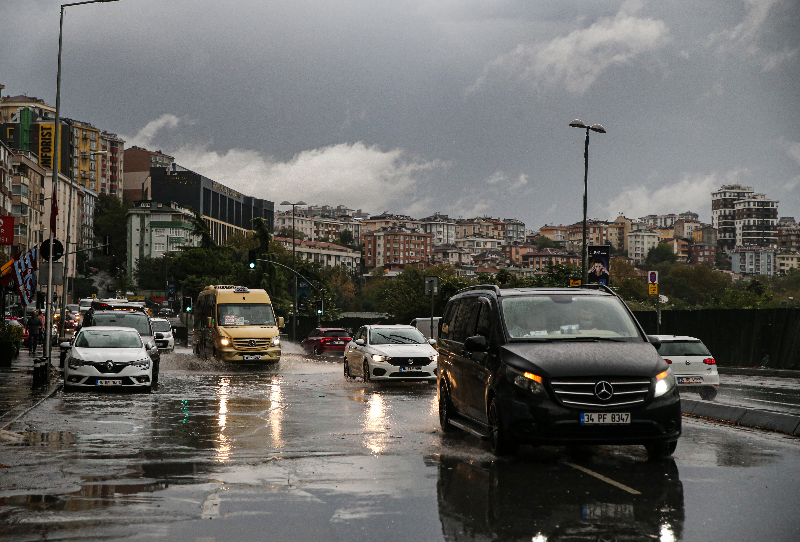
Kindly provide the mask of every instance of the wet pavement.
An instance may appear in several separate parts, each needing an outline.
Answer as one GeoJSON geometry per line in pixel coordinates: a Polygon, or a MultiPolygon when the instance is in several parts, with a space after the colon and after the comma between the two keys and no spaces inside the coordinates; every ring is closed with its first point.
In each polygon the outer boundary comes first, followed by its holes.
{"type": "Polygon", "coordinates": [[[57,392],[10,423],[0,448],[0,540],[182,540],[202,542],[250,540],[442,540],[451,541],[528,540],[756,540],[800,540],[799,504],[800,442],[797,438],[685,418],[683,434],[673,460],[649,462],[642,447],[523,447],[518,458],[495,460],[485,443],[469,435],[443,435],[438,427],[435,386],[428,384],[371,384],[344,379],[339,361],[288,355],[275,368],[239,368],[199,360],[182,353],[163,357],[161,382],[153,394],[57,392]]]}

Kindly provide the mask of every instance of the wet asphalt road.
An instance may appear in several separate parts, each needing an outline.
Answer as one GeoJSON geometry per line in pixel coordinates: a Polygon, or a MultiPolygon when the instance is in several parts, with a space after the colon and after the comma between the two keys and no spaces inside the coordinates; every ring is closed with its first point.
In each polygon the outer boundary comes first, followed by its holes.
{"type": "Polygon", "coordinates": [[[347,540],[543,541],[548,540],[747,540],[800,541],[800,439],[684,418],[684,433],[672,461],[648,462],[642,447],[523,447],[518,458],[495,461],[482,441],[468,435],[444,436],[438,429],[435,386],[423,384],[366,385],[359,380],[345,381],[339,360],[310,359],[290,354],[275,368],[254,370],[200,362],[190,355],[164,356],[161,383],[153,394],[57,393],[8,427],[20,440],[0,444],[0,540],[181,540],[201,542],[347,540]]]}

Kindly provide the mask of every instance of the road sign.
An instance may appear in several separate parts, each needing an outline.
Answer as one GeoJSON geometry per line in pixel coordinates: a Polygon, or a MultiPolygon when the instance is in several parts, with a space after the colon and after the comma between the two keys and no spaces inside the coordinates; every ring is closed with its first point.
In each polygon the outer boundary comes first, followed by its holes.
{"type": "MultiPolygon", "coordinates": [[[[54,239],[53,246],[54,246],[53,255],[53,261],[59,260],[63,256],[64,252],[64,246],[58,239],[54,239]]],[[[48,261],[50,258],[50,240],[46,239],[40,246],[40,255],[43,261],[48,261]]]]}
{"type": "Polygon", "coordinates": [[[570,279],[569,286],[572,287],[576,287],[581,285],[581,279],[570,279]]]}
{"type": "Polygon", "coordinates": [[[654,284],[652,283],[650,284],[649,285],[649,294],[652,295],[658,295],[658,284],[654,284]]]}
{"type": "Polygon", "coordinates": [[[648,283],[652,285],[654,284],[657,285],[658,283],[658,272],[656,271],[650,271],[648,274],[648,283]]]}
{"type": "Polygon", "coordinates": [[[425,276],[425,295],[438,295],[438,276],[425,276]]]}

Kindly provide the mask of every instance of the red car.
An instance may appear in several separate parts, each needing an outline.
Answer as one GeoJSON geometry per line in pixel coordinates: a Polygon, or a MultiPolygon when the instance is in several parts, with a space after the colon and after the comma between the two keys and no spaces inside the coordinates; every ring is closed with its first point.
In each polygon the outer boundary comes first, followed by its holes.
{"type": "Polygon", "coordinates": [[[305,353],[316,355],[331,353],[343,355],[346,346],[351,339],[347,330],[342,328],[315,328],[301,344],[305,353]]]}

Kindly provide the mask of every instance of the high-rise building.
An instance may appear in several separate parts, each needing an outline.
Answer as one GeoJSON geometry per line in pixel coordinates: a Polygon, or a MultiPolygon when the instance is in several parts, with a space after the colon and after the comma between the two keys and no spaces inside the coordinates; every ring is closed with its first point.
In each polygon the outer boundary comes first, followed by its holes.
{"type": "Polygon", "coordinates": [[[735,184],[721,186],[719,190],[712,192],[712,226],[717,229],[718,246],[722,249],[729,253],[736,247],[736,231],[735,202],[748,198],[754,194],[753,188],[735,184]]]}
{"type": "Polygon", "coordinates": [[[749,245],[776,248],[778,244],[777,233],[778,211],[778,200],[769,199],[763,194],[754,194],[749,197],[736,201],[734,211],[736,234],[736,246],[749,245]]]}

